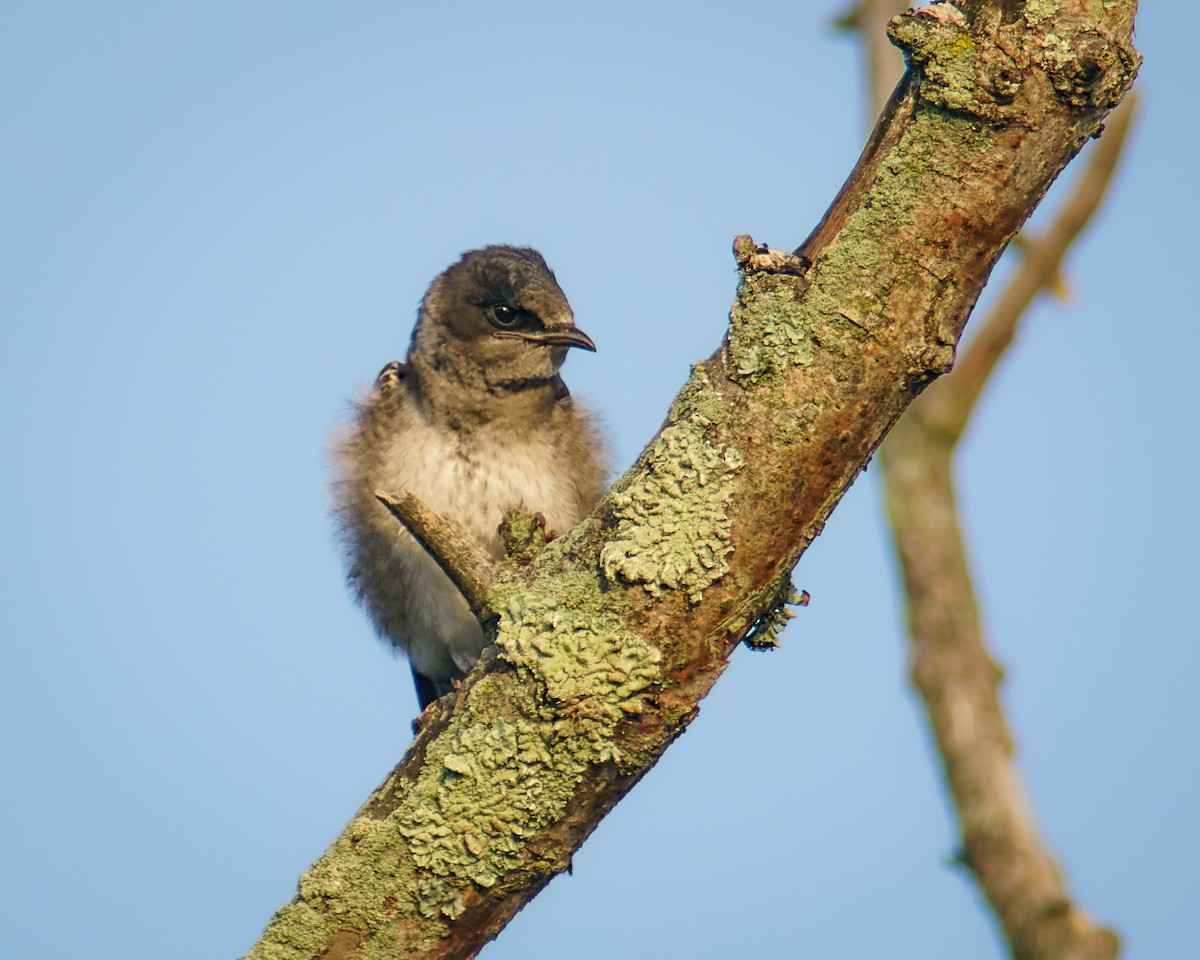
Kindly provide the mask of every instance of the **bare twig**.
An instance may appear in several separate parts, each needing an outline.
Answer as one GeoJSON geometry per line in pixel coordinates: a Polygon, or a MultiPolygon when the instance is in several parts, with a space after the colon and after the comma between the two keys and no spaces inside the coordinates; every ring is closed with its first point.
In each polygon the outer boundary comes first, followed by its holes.
{"type": "Polygon", "coordinates": [[[496,618],[488,600],[488,595],[497,577],[498,565],[454,520],[441,516],[410,492],[397,497],[376,490],[375,496],[430,554],[462,593],[474,615],[482,622],[496,618]]]}

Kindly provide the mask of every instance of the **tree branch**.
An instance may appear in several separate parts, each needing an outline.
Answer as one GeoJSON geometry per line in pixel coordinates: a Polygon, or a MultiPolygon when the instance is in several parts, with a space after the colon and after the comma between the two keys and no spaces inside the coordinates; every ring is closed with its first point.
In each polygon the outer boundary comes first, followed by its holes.
{"type": "Polygon", "coordinates": [[[898,49],[888,41],[886,27],[891,18],[909,7],[907,0],[859,0],[836,21],[835,27],[856,31],[862,43],[867,80],[868,97],[866,102],[867,126],[873,125],[878,114],[888,99],[904,69],[904,63],[898,49]]]}
{"type": "Polygon", "coordinates": [[[1120,944],[1114,932],[1097,927],[1072,901],[1056,862],[1038,833],[1028,797],[1014,761],[1012,738],[996,692],[1003,674],[990,655],[985,642],[956,510],[952,474],[953,448],[941,431],[927,429],[919,417],[907,416],[897,426],[882,449],[887,507],[904,578],[911,649],[910,674],[927,712],[957,812],[962,836],[962,861],[972,870],[996,915],[1017,960],[1113,960],[1120,944]]]}
{"type": "Polygon", "coordinates": [[[409,753],[328,850],[302,877],[296,897],[277,914],[249,955],[253,960],[470,957],[569,862],[572,853],[690,722],[736,645],[778,601],[782,582],[887,431],[926,383],[947,369],[967,316],[997,257],[1054,177],[1094,132],[1131,83],[1139,59],[1131,46],[1133,6],[1063,1],[1060,20],[1032,17],[1000,27],[978,21],[953,44],[946,25],[913,17],[902,38],[919,68],[893,99],[894,108],[806,249],[808,271],[743,268],[726,338],[677,395],[662,430],[589,518],[488,593],[497,613],[496,640],[446,709],[426,723],[409,753]],[[997,100],[988,70],[1000,46],[1029,51],[1020,89],[997,100]],[[1082,68],[1075,47],[1103,29],[1105,60],[1081,91],[1065,82],[1082,68]],[[987,60],[959,63],[966,49],[987,60]]]}
{"type": "MultiPolygon", "coordinates": [[[[1067,250],[1097,209],[1106,191],[1137,106],[1131,97],[1111,117],[1104,137],[1092,149],[1088,164],[1049,228],[1039,236],[1024,235],[1022,262],[953,370],[919,397],[882,447],[886,501],[905,584],[912,656],[911,675],[926,709],[944,767],[963,835],[963,861],[972,870],[1000,922],[1015,957],[1030,960],[1112,960],[1120,944],[1114,932],[1096,926],[1072,901],[1056,862],[1038,834],[1027,796],[1014,762],[1011,736],[996,693],[1002,674],[986,648],[958,518],[953,480],[953,454],[977,399],[1015,333],[1017,324],[1036,295],[1053,283],[1067,250]]],[[[871,88],[881,105],[888,87],[878,40],[864,35],[865,56],[871,88]]],[[[891,0],[864,0],[863,7],[893,7],[891,0]]]]}
{"type": "Polygon", "coordinates": [[[397,497],[377,490],[374,495],[430,554],[463,595],[476,618],[482,622],[494,619],[496,615],[487,598],[498,577],[499,566],[458,523],[435,512],[411,492],[397,497]]]}

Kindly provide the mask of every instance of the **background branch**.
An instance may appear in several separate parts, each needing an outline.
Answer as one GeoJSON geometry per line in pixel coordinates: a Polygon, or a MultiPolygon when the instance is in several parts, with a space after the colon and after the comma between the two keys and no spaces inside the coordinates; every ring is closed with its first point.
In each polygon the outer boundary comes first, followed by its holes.
{"type": "MultiPolygon", "coordinates": [[[[1014,761],[1012,739],[996,690],[1003,674],[987,649],[957,512],[953,473],[954,449],[989,378],[1014,337],[1020,320],[1039,293],[1053,285],[1067,251],[1098,208],[1106,193],[1137,107],[1131,96],[1111,116],[1104,135],[1091,149],[1087,164],[1047,229],[1040,233],[1023,232],[1020,263],[951,371],[920,396],[882,446],[885,498],[905,586],[913,683],[922,699],[943,764],[962,833],[962,860],[973,872],[999,920],[1014,956],[1031,960],[1111,960],[1120,944],[1114,932],[1097,927],[1072,901],[1060,871],[1036,827],[1028,798],[1014,761]]],[[[897,72],[884,46],[880,20],[905,8],[892,0],[864,0],[847,21],[859,29],[874,109],[883,109],[897,72]]]]}
{"type": "Polygon", "coordinates": [[[979,322],[951,373],[931,386],[914,407],[920,417],[937,424],[954,441],[962,434],[978,399],[1002,356],[1014,339],[1021,319],[1038,295],[1054,288],[1064,259],[1072,245],[1099,208],[1106,195],[1138,108],[1136,94],[1130,94],[1108,119],[1102,136],[1088,149],[1087,162],[1049,226],[1042,231],[1023,229],[1019,246],[1020,262],[983,320],[979,322]]]}
{"type": "Polygon", "coordinates": [[[855,31],[861,43],[868,96],[864,109],[866,126],[871,128],[905,69],[902,54],[888,39],[886,28],[891,18],[907,9],[908,3],[895,0],[859,0],[834,23],[838,29],[855,31]]]}

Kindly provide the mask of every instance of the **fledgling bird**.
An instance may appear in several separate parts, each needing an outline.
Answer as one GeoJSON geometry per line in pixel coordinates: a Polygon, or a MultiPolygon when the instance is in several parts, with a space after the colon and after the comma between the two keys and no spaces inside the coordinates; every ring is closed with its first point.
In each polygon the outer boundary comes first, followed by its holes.
{"type": "Polygon", "coordinates": [[[570,347],[595,350],[592,340],[574,325],[573,312],[541,254],[529,248],[491,246],[468,253],[434,280],[423,298],[405,364],[389,363],[335,445],[334,510],[347,556],[349,581],[382,638],[408,654],[422,707],[447,692],[472,669],[485,644],[484,633],[461,594],[435,561],[376,498],[375,491],[414,494],[442,516],[455,520],[496,558],[504,554],[498,528],[505,513],[512,509],[544,516],[548,530],[564,533],[590,512],[602,492],[605,467],[600,436],[589,414],[569,394],[558,372],[570,347]]]}

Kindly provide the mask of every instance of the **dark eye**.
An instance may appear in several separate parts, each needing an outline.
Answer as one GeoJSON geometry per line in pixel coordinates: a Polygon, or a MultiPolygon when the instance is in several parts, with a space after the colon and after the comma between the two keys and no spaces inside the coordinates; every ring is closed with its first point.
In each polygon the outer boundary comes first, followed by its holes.
{"type": "Polygon", "coordinates": [[[519,319],[519,312],[512,307],[505,304],[494,304],[489,308],[492,321],[497,327],[512,327],[516,325],[519,319]]]}

